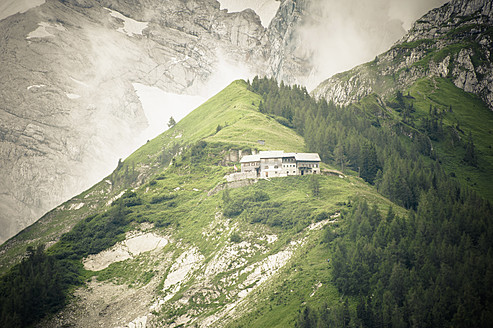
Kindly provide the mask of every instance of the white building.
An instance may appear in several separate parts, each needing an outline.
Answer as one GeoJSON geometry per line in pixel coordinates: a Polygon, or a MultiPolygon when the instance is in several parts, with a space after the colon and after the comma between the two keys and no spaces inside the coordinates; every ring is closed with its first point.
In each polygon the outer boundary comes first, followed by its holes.
{"type": "Polygon", "coordinates": [[[241,172],[261,178],[290,176],[293,175],[320,174],[320,156],[316,153],[284,153],[284,151],[261,151],[260,153],[253,155],[247,155],[241,158],[241,172]]]}

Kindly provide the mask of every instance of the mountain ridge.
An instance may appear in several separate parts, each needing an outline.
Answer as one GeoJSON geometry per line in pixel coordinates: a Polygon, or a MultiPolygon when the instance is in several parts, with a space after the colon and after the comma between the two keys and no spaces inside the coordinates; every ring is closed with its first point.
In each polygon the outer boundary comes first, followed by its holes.
{"type": "MultiPolygon", "coordinates": [[[[2,242],[61,202],[94,184],[113,168],[117,161],[146,141],[141,134],[150,125],[134,86],[135,83],[156,87],[169,93],[196,94],[202,89],[213,90],[214,84],[227,78],[233,69],[257,73],[270,71],[274,75],[283,65],[284,48],[289,39],[285,34],[293,21],[274,31],[263,27],[257,14],[251,10],[228,14],[216,0],[168,1],[165,6],[155,1],[65,1],[49,0],[43,4],[0,21],[4,35],[0,37],[2,75],[0,96],[4,100],[0,108],[0,161],[5,169],[0,174],[0,183],[2,187],[0,219],[2,227],[0,238],[2,242]],[[277,42],[274,50],[268,46],[277,36],[280,32],[285,41],[277,42]],[[276,67],[267,61],[275,57],[276,67]]],[[[290,11],[280,10],[275,19],[279,21],[290,11]]],[[[298,67],[296,72],[301,74],[303,69],[298,67]]],[[[282,74],[287,78],[288,70],[282,74]]]]}
{"type": "MultiPolygon", "coordinates": [[[[326,263],[321,257],[324,246],[317,243],[325,225],[335,224],[349,197],[363,197],[386,208],[392,206],[388,200],[375,193],[374,189],[352,175],[343,179],[337,176],[319,176],[319,197],[312,196],[310,177],[281,178],[242,184],[216,193],[209,192],[224,183],[224,175],[233,172],[232,163],[238,164],[239,154],[259,150],[283,150],[301,152],[304,147],[303,139],[291,129],[281,124],[274,118],[257,111],[261,97],[248,90],[245,81],[237,81],[190,114],[171,129],[146,144],[119,165],[112,174],[92,188],[55,209],[31,226],[1,246],[2,272],[23,257],[26,245],[48,244],[47,254],[61,259],[69,253],[74,259],[113,252],[117,251],[136,236],[164,238],[168,241],[164,247],[134,255],[123,261],[113,260],[109,266],[88,275],[90,289],[80,288],[66,308],[53,317],[49,317],[40,325],[48,327],[72,324],[77,326],[116,325],[144,322],[149,326],[172,325],[173,321],[206,326],[213,324],[223,326],[244,316],[234,308],[248,308],[257,301],[257,293],[263,293],[267,281],[281,282],[278,275],[290,275],[290,267],[306,252],[310,253],[311,262],[322,272],[326,263]],[[96,237],[91,233],[119,211],[121,205],[126,213],[119,237],[96,237]],[[250,206],[261,206],[268,211],[257,218],[248,214],[250,206]],[[209,116],[216,112],[214,121],[203,124],[203,115],[209,116]],[[92,307],[102,301],[106,310],[92,307]],[[257,143],[259,136],[266,140],[264,145],[257,143]],[[101,310],[105,312],[104,319],[100,317],[101,310]],[[244,214],[238,213],[244,207],[244,214]]],[[[307,266],[305,274],[311,278],[298,287],[309,295],[320,278],[307,266]]],[[[293,313],[279,318],[279,325],[293,323],[293,313]]],[[[405,213],[405,209],[395,208],[400,213],[405,213]]],[[[327,294],[321,290],[317,298],[327,294]]],[[[296,298],[289,301],[299,304],[296,298]]]]}
{"type": "Polygon", "coordinates": [[[322,97],[338,104],[345,105],[355,102],[372,93],[377,93],[385,97],[410,86],[420,78],[437,76],[451,79],[457,87],[477,95],[493,110],[493,92],[492,87],[493,69],[490,51],[492,39],[491,29],[493,13],[491,2],[484,0],[470,1],[454,0],[438,8],[432,10],[416,22],[408,33],[388,51],[376,57],[374,61],[359,66],[349,71],[338,74],[320,84],[312,93],[317,97],[322,97]]]}

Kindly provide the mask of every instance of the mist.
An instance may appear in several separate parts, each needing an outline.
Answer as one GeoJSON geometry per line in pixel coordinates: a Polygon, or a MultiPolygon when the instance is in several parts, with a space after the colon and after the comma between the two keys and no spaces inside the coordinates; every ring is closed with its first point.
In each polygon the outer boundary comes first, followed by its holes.
{"type": "Polygon", "coordinates": [[[270,25],[269,24],[275,15],[280,5],[280,1],[272,0],[247,0],[249,1],[241,0],[218,0],[220,3],[222,9],[226,9],[230,12],[237,12],[242,11],[246,9],[251,9],[255,11],[260,18],[263,26],[266,28],[270,25]]]}
{"type": "Polygon", "coordinates": [[[0,20],[15,14],[18,13],[23,13],[32,8],[43,4],[46,0],[0,0],[0,20]]]}
{"type": "Polygon", "coordinates": [[[309,90],[315,88],[319,83],[337,73],[348,70],[355,66],[371,60],[377,55],[386,51],[405,34],[415,21],[430,10],[445,4],[447,0],[352,0],[345,1],[333,0],[312,0],[307,8],[308,12],[297,31],[301,40],[302,53],[309,58],[314,68],[310,77],[306,84],[309,90]]]}

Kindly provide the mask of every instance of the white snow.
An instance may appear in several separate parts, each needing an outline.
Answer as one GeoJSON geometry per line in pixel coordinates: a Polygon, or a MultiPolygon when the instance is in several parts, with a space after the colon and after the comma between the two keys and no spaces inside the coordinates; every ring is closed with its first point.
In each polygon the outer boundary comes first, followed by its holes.
{"type": "Polygon", "coordinates": [[[168,239],[164,238],[152,233],[145,233],[147,234],[140,235],[126,240],[125,244],[128,248],[128,250],[131,254],[135,256],[148,251],[155,249],[159,249],[164,247],[169,243],[168,239]]]}
{"type": "Polygon", "coordinates": [[[77,99],[81,97],[80,95],[70,93],[66,93],[66,96],[70,99],[77,99]]]}
{"type": "Polygon", "coordinates": [[[124,24],[124,27],[117,30],[118,31],[122,33],[129,35],[127,36],[142,35],[143,30],[148,27],[148,22],[140,22],[125,16],[118,12],[110,9],[108,8],[104,8],[109,11],[111,16],[119,19],[123,20],[124,24]]]}
{"type": "Polygon", "coordinates": [[[89,87],[89,85],[83,82],[78,80],[71,77],[69,78],[76,83],[85,87],[89,87]]]}
{"type": "Polygon", "coordinates": [[[2,0],[0,3],[0,20],[1,20],[17,13],[23,13],[32,8],[36,7],[45,3],[45,0],[2,0]]]}
{"type": "Polygon", "coordinates": [[[133,83],[133,86],[140,100],[146,116],[149,126],[142,134],[143,141],[152,139],[164,131],[168,129],[167,123],[172,115],[176,122],[177,122],[206,100],[204,97],[198,96],[182,95],[166,92],[156,87],[153,87],[138,83],[133,83]]]}
{"type": "Polygon", "coordinates": [[[62,25],[58,24],[53,25],[49,23],[45,22],[40,22],[35,30],[30,32],[27,36],[26,39],[39,38],[54,37],[55,35],[51,33],[46,29],[48,28],[52,28],[56,29],[60,31],[64,31],[65,29],[62,25]]]}
{"type": "Polygon", "coordinates": [[[280,1],[272,0],[251,0],[247,1],[241,0],[219,0],[221,9],[226,9],[230,12],[240,12],[244,10],[249,8],[255,11],[260,18],[263,26],[267,28],[271,21],[274,17],[278,10],[280,5],[280,1]]]}
{"type": "Polygon", "coordinates": [[[85,269],[95,271],[99,271],[104,269],[113,263],[125,260],[149,251],[163,248],[167,245],[169,241],[167,238],[159,236],[153,233],[147,233],[145,234],[129,237],[124,241],[117,244],[111,248],[94,255],[88,256],[83,262],[85,269]]]}
{"type": "Polygon", "coordinates": [[[46,86],[47,85],[40,84],[38,85],[32,85],[27,87],[27,90],[31,90],[33,88],[41,88],[46,86]]]}

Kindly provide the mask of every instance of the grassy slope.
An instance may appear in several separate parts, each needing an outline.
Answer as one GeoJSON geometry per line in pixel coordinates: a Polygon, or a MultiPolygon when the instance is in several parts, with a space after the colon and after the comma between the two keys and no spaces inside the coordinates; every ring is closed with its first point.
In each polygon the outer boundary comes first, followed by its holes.
{"type": "Polygon", "coordinates": [[[448,137],[438,142],[434,142],[443,165],[449,174],[453,172],[463,185],[467,185],[475,189],[487,199],[493,200],[493,190],[491,186],[493,179],[493,127],[493,114],[479,98],[458,88],[447,79],[435,78],[419,80],[409,88],[410,95],[414,97],[415,114],[416,118],[428,116],[430,104],[445,112],[445,116],[443,120],[444,126],[450,127],[459,123],[461,129],[460,136],[464,142],[471,131],[479,160],[478,167],[468,166],[462,160],[466,150],[461,146],[452,146],[448,137]],[[447,111],[452,105],[452,113],[447,111]]]}
{"type": "Polygon", "coordinates": [[[255,148],[259,150],[285,149],[287,151],[301,151],[304,147],[304,142],[302,138],[294,133],[289,129],[276,123],[273,119],[269,118],[255,110],[261,100],[261,96],[248,91],[244,81],[239,80],[232,83],[222,91],[186,116],[172,128],[149,142],[131,155],[126,161],[138,163],[147,163],[149,158],[155,158],[164,145],[169,145],[173,143],[190,144],[202,139],[213,142],[220,142],[234,144],[247,148],[255,148]],[[266,141],[264,146],[257,143],[259,139],[266,141]],[[218,125],[223,128],[216,134],[218,125]]]}
{"type": "MultiPolygon", "coordinates": [[[[191,113],[174,127],[147,143],[125,160],[125,165],[134,165],[140,173],[145,171],[148,177],[136,191],[144,204],[133,207],[130,215],[135,222],[149,221],[161,224],[161,233],[172,233],[174,240],[180,240],[180,245],[194,245],[210,261],[217,249],[230,243],[228,234],[218,234],[214,242],[204,238],[197,238],[215,222],[216,214],[222,207],[221,192],[208,197],[207,193],[223,180],[225,174],[232,172],[231,163],[225,166],[217,164],[228,154],[229,149],[282,149],[286,151],[304,151],[304,141],[298,134],[255,110],[261,97],[247,90],[245,82],[237,81],[191,113]],[[209,154],[203,154],[198,162],[192,164],[192,160],[183,156],[176,157],[173,166],[169,168],[159,160],[159,153],[176,145],[183,147],[202,139],[207,141],[209,154]],[[174,194],[174,200],[151,204],[153,197],[174,194]],[[258,138],[266,141],[264,146],[257,144],[258,138]],[[216,133],[217,125],[224,127],[216,133]]],[[[325,259],[331,256],[327,247],[319,243],[321,231],[307,232],[305,228],[312,220],[311,215],[324,211],[331,213],[345,209],[347,200],[365,198],[370,204],[377,203],[384,212],[392,203],[375,192],[374,188],[355,177],[341,178],[332,176],[320,177],[320,197],[311,197],[309,177],[293,177],[274,179],[231,191],[233,196],[256,190],[266,192],[271,200],[289,208],[307,208],[306,217],[290,228],[270,227],[262,223],[251,224],[243,215],[232,220],[242,239],[247,241],[252,235],[276,234],[280,237],[277,242],[269,246],[269,254],[274,254],[291,240],[307,236],[305,247],[300,248],[270,284],[258,288],[247,300],[243,315],[229,324],[263,327],[282,327],[293,323],[302,304],[325,301],[337,302],[341,295],[330,285],[331,275],[325,259]],[[324,286],[310,297],[320,282],[324,286]]],[[[102,181],[87,191],[55,209],[33,225],[2,246],[1,273],[19,259],[28,245],[52,242],[91,212],[104,211],[110,198],[129,186],[111,187],[107,181],[102,181]]],[[[163,265],[145,254],[135,259],[113,264],[105,270],[94,274],[102,280],[109,280],[137,288],[147,284],[153,277],[163,274],[151,266],[163,265]]],[[[209,305],[212,314],[229,300],[221,299],[218,305],[209,305]]],[[[266,254],[256,254],[247,260],[251,263],[265,258],[266,254]]],[[[187,284],[174,299],[186,293],[191,284],[187,284]]],[[[172,252],[178,250],[169,244],[163,251],[172,252]]],[[[164,321],[170,313],[165,311],[160,314],[164,321]]],[[[404,209],[396,208],[398,213],[405,214],[404,209]]],[[[175,314],[185,310],[173,309],[175,314]]]]}
{"type": "MultiPolygon", "coordinates": [[[[493,179],[493,114],[479,97],[458,88],[448,79],[436,77],[432,78],[422,78],[403,91],[405,103],[407,105],[413,104],[415,111],[412,115],[415,126],[405,125],[409,132],[419,132],[421,119],[430,117],[429,110],[430,106],[435,107],[444,114],[443,121],[443,127],[444,133],[438,141],[431,141],[444,168],[449,175],[456,176],[463,186],[468,186],[475,190],[486,199],[493,200],[493,190],[491,186],[493,179]],[[471,132],[478,158],[478,166],[474,167],[466,164],[463,160],[465,153],[464,145],[468,138],[469,132],[471,132]],[[450,129],[455,128],[459,124],[461,130],[456,130],[461,139],[461,145],[456,142],[453,146],[450,135],[450,129]],[[452,112],[448,111],[451,105],[452,112]],[[407,97],[408,92],[411,97],[407,97]]],[[[401,121],[402,114],[382,103],[375,94],[367,96],[354,106],[367,113],[369,119],[374,120],[378,116],[381,124],[386,124],[401,121]]],[[[391,101],[396,101],[394,97],[388,97],[391,101]]],[[[401,138],[409,139],[402,135],[401,138]]]]}
{"type": "MultiPolygon", "coordinates": [[[[161,163],[158,158],[163,150],[171,149],[175,145],[182,146],[190,144],[204,138],[213,141],[232,143],[242,147],[258,148],[260,150],[279,149],[283,148],[287,151],[301,151],[305,145],[303,139],[287,128],[278,124],[273,120],[255,111],[255,107],[260,101],[261,97],[248,91],[244,81],[235,81],[217,95],[206,102],[184,118],[173,128],[163,133],[140,148],[126,159],[124,163],[129,166],[134,165],[139,172],[145,172],[149,176],[163,169],[168,163],[161,163]],[[218,125],[226,126],[216,135],[216,129],[218,125]],[[257,143],[257,139],[263,139],[267,142],[262,146],[257,143]]],[[[67,231],[77,222],[86,216],[94,212],[94,208],[102,207],[113,197],[117,195],[128,186],[124,185],[114,187],[103,181],[54,209],[32,225],[25,229],[5,243],[0,248],[0,274],[4,273],[11,265],[19,261],[27,246],[31,245],[48,244],[58,239],[61,234],[67,231]]]]}

